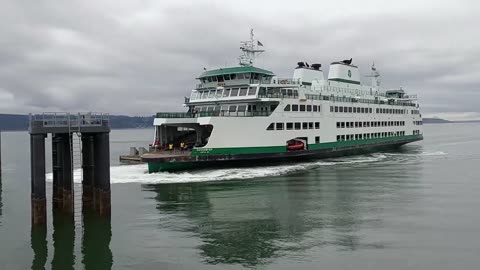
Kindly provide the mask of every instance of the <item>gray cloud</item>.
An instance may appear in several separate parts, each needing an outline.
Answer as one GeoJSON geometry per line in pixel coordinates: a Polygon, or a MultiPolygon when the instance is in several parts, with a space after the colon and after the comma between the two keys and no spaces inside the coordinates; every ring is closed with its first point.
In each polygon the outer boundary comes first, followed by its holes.
{"type": "Polygon", "coordinates": [[[372,61],[379,67],[386,87],[401,86],[420,95],[424,115],[439,115],[451,118],[480,118],[480,107],[476,104],[480,99],[480,39],[477,33],[479,5],[474,1],[402,1],[396,4],[385,1],[336,1],[329,3],[314,1],[242,1],[193,1],[194,3],[178,1],[40,1],[4,0],[0,5],[0,111],[8,113],[19,113],[49,111],[106,111],[118,114],[146,115],[159,111],[181,110],[180,105],[195,83],[194,79],[205,67],[212,68],[236,64],[239,41],[247,38],[251,27],[255,28],[257,37],[263,42],[267,51],[258,61],[259,66],[270,69],[280,76],[291,76],[294,65],[299,60],[322,63],[326,67],[329,62],[352,57],[365,75],[372,61]]]}

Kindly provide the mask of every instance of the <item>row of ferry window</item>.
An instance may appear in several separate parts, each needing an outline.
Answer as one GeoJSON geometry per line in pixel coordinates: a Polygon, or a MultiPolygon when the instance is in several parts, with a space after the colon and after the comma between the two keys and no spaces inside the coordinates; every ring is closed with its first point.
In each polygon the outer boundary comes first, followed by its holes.
{"type": "Polygon", "coordinates": [[[336,122],[336,127],[339,128],[352,128],[371,127],[377,127],[398,126],[405,126],[405,121],[374,121],[370,122],[366,121],[368,122],[336,122]]]}
{"type": "Polygon", "coordinates": [[[228,74],[212,76],[201,78],[200,79],[202,83],[213,82],[222,82],[231,80],[235,80],[250,79],[259,80],[260,78],[267,79],[271,77],[272,76],[257,74],[259,73],[242,73],[238,74],[228,74]]]}
{"type": "MultiPolygon", "coordinates": [[[[352,107],[334,106],[330,106],[330,112],[351,113],[371,113],[373,112],[372,108],[356,107],[352,107]]],[[[385,114],[405,114],[406,110],[402,109],[398,109],[380,108],[376,108],[376,113],[385,114]]]]}
{"type": "Polygon", "coordinates": [[[418,110],[411,110],[411,114],[420,114],[420,111],[418,110]]]}
{"type": "Polygon", "coordinates": [[[372,108],[356,107],[352,107],[334,106],[330,106],[330,112],[353,113],[372,113],[372,108]]]}
{"type": "Polygon", "coordinates": [[[284,124],[286,123],[271,123],[267,128],[267,130],[299,130],[304,129],[302,130],[313,129],[320,129],[320,122],[287,122],[285,126],[284,124]]]}
{"type": "Polygon", "coordinates": [[[405,131],[397,131],[395,132],[381,132],[373,133],[353,134],[341,135],[337,135],[337,141],[343,141],[358,140],[365,139],[380,138],[398,136],[403,136],[405,135],[405,131]]]}
{"type": "Polygon", "coordinates": [[[420,134],[420,130],[413,130],[413,135],[419,135],[420,134]]]}
{"type": "Polygon", "coordinates": [[[285,106],[284,111],[296,111],[319,112],[321,111],[321,106],[319,105],[303,105],[293,104],[289,104],[285,106]]]}
{"type": "Polygon", "coordinates": [[[191,98],[195,99],[199,99],[216,98],[226,97],[247,96],[251,96],[256,94],[256,87],[242,87],[240,88],[229,88],[214,90],[207,91],[197,92],[198,93],[191,98]]]}
{"type": "Polygon", "coordinates": [[[413,124],[416,125],[423,125],[423,121],[413,121],[413,124]]]}
{"type": "Polygon", "coordinates": [[[241,105],[237,106],[235,105],[231,105],[229,106],[204,106],[199,108],[199,111],[203,112],[208,111],[208,112],[217,111],[240,112],[251,111],[253,110],[254,111],[256,110],[256,106],[254,105],[241,105]]]}

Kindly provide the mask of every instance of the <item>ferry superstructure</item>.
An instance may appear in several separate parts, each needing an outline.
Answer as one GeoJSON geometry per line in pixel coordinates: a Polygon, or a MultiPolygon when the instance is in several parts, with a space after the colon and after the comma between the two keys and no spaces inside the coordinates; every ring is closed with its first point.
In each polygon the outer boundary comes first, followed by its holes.
{"type": "Polygon", "coordinates": [[[263,45],[255,39],[252,31],[250,40],[240,43],[243,55],[239,57],[239,66],[206,70],[197,78],[199,82],[184,103],[189,111],[178,113],[157,113],[154,123],[155,133],[151,152],[142,156],[143,161],[148,162],[149,172],[181,170],[195,167],[202,168],[214,165],[232,165],[241,162],[254,164],[258,161],[281,161],[331,157],[375,151],[388,147],[394,147],[423,139],[421,114],[416,95],[409,95],[402,88],[386,90],[380,86],[380,74],[373,64],[369,75],[372,85],[361,85],[359,68],[349,60],[337,61],[330,64],[327,80],[320,64],[298,63],[291,78],[279,78],[271,71],[253,66],[257,54],[264,52],[263,45]]]}

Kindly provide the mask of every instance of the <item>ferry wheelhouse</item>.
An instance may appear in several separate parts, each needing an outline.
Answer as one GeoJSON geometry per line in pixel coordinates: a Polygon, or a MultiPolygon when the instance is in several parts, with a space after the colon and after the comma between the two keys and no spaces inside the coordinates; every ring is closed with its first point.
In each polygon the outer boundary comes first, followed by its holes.
{"type": "Polygon", "coordinates": [[[408,94],[402,88],[386,90],[380,87],[380,74],[373,64],[370,73],[371,85],[361,85],[359,68],[352,64],[352,59],[330,63],[328,75],[326,80],[321,65],[299,62],[293,71],[293,78],[280,78],[270,71],[253,65],[257,55],[264,52],[262,44],[255,39],[252,31],[250,40],[241,43],[242,54],[239,58],[239,66],[206,70],[198,76],[199,82],[185,101],[186,112],[159,112],[154,120],[155,134],[150,152],[142,156],[142,160],[148,163],[149,172],[167,171],[223,165],[229,166],[241,163],[254,164],[265,161],[269,162],[331,157],[369,152],[397,146],[423,139],[422,122],[417,96],[408,94]]]}

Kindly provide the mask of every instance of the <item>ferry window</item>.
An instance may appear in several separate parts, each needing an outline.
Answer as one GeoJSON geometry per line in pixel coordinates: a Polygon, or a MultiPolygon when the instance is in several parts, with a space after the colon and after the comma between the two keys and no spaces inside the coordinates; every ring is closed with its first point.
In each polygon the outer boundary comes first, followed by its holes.
{"type": "Polygon", "coordinates": [[[346,122],[346,128],[350,128],[350,122],[346,122]]]}
{"type": "Polygon", "coordinates": [[[334,107],[332,106],[330,106],[330,112],[333,112],[334,111],[334,107]]]}
{"type": "Polygon", "coordinates": [[[223,93],[223,97],[228,97],[230,94],[230,89],[225,89],[223,93]]]}
{"type": "MultiPolygon", "coordinates": [[[[312,108],[313,106],[313,111],[316,112],[318,111],[318,109],[317,105],[313,105],[312,108]]],[[[308,106],[307,109],[308,111],[308,106]]]]}
{"type": "Polygon", "coordinates": [[[214,109],[214,107],[208,107],[207,110],[209,112],[213,111],[214,109]]]}
{"type": "Polygon", "coordinates": [[[320,122],[315,122],[315,129],[320,129],[320,122]]]}
{"type": "Polygon", "coordinates": [[[254,80],[258,80],[259,78],[259,74],[257,73],[253,73],[253,78],[254,80]]]}
{"type": "Polygon", "coordinates": [[[247,94],[248,88],[241,88],[239,94],[239,96],[246,96],[247,94]]]}
{"type": "Polygon", "coordinates": [[[337,122],[336,124],[337,128],[340,128],[340,122],[337,122]]]}
{"type": "Polygon", "coordinates": [[[233,97],[238,96],[238,93],[239,89],[237,88],[233,88],[232,87],[230,96],[233,97]]]}
{"type": "MultiPolygon", "coordinates": [[[[315,143],[320,143],[320,136],[317,136],[315,137],[315,143]]],[[[337,139],[339,139],[337,138],[337,139]]],[[[337,136],[338,137],[338,136],[337,136]]]]}
{"type": "Polygon", "coordinates": [[[248,90],[248,95],[250,96],[251,95],[255,95],[256,93],[256,87],[250,87],[248,90]]]}
{"type": "Polygon", "coordinates": [[[352,113],[353,112],[352,107],[347,108],[349,109],[349,113],[352,113]]]}
{"type": "Polygon", "coordinates": [[[215,90],[213,90],[209,91],[208,99],[209,98],[213,98],[215,95],[215,90]]]}
{"type": "MultiPolygon", "coordinates": [[[[209,77],[207,78],[208,82],[212,82],[212,77],[209,77]]],[[[216,77],[215,78],[216,80],[216,77]]]]}
{"type": "Polygon", "coordinates": [[[244,76],[245,79],[250,79],[250,73],[245,73],[244,76]]]}
{"type": "Polygon", "coordinates": [[[348,107],[344,107],[344,112],[347,113],[348,111],[348,107]]]}
{"type": "Polygon", "coordinates": [[[362,107],[361,109],[361,113],[365,113],[365,108],[362,107]]]}
{"type": "Polygon", "coordinates": [[[238,80],[244,79],[244,74],[236,74],[236,79],[240,79],[238,80]]]}
{"type": "Polygon", "coordinates": [[[345,122],[341,122],[341,128],[345,128],[345,122]]]}
{"type": "Polygon", "coordinates": [[[236,78],[236,74],[230,74],[230,78],[231,80],[235,80],[236,78]]]}
{"type": "Polygon", "coordinates": [[[376,113],[379,113],[379,109],[377,107],[376,109],[376,113]]]}
{"type": "Polygon", "coordinates": [[[222,97],[223,93],[224,90],[217,90],[216,95],[216,97],[219,97],[217,98],[222,97]]]}
{"type": "Polygon", "coordinates": [[[214,111],[220,111],[221,107],[219,106],[215,106],[214,109],[214,111]]]}
{"type": "Polygon", "coordinates": [[[234,105],[233,105],[229,107],[229,112],[235,112],[237,107],[234,105]]]}
{"type": "Polygon", "coordinates": [[[292,130],[293,128],[293,123],[292,122],[288,122],[286,125],[286,129],[288,130],[292,130]]]}
{"type": "Polygon", "coordinates": [[[322,111],[321,110],[321,105],[318,105],[318,112],[322,111]]]}
{"type": "Polygon", "coordinates": [[[345,135],[341,135],[341,141],[345,141],[345,135]]]}
{"type": "Polygon", "coordinates": [[[267,130],[274,130],[274,123],[271,123],[267,128],[267,130]]]}
{"type": "Polygon", "coordinates": [[[339,112],[343,112],[343,107],[339,107],[339,112]]]}
{"type": "Polygon", "coordinates": [[[239,107],[238,105],[238,110],[236,111],[241,112],[245,112],[246,108],[246,105],[240,105],[239,107]]]}
{"type": "Polygon", "coordinates": [[[219,82],[223,82],[224,80],[223,76],[221,75],[217,76],[218,83],[219,82]]]}
{"type": "Polygon", "coordinates": [[[230,76],[227,74],[222,76],[224,77],[224,80],[230,80],[230,76]]]}
{"type": "Polygon", "coordinates": [[[312,105],[307,105],[306,108],[308,112],[311,112],[312,110],[312,105]]]}
{"type": "Polygon", "coordinates": [[[200,111],[202,111],[202,112],[207,110],[207,107],[201,107],[200,111]]]}
{"type": "Polygon", "coordinates": [[[355,107],[353,107],[353,113],[357,113],[357,108],[355,107]]]}
{"type": "Polygon", "coordinates": [[[302,125],[302,129],[308,129],[308,122],[303,122],[302,125]]]}
{"type": "Polygon", "coordinates": [[[283,130],[284,128],[284,123],[276,123],[276,130],[283,130]]]}
{"type": "Polygon", "coordinates": [[[335,112],[339,112],[338,106],[335,106],[335,112]]]}
{"type": "Polygon", "coordinates": [[[298,91],[297,90],[293,90],[293,93],[295,97],[298,96],[298,91]]]}
{"type": "Polygon", "coordinates": [[[288,89],[287,92],[288,96],[293,96],[293,90],[292,89],[288,89]]]}
{"type": "Polygon", "coordinates": [[[289,104],[285,106],[284,111],[290,111],[291,109],[291,108],[290,104],[289,104]]]}
{"type": "Polygon", "coordinates": [[[297,122],[295,122],[295,130],[300,130],[301,128],[301,123],[297,122]]]}
{"type": "Polygon", "coordinates": [[[359,126],[359,122],[355,122],[355,128],[358,128],[359,126]]]}
{"type": "Polygon", "coordinates": [[[305,105],[300,105],[300,111],[305,111],[305,105]]]}
{"type": "Polygon", "coordinates": [[[298,111],[298,105],[294,104],[293,106],[292,104],[292,111],[298,111]]]}
{"type": "Polygon", "coordinates": [[[308,128],[310,129],[314,129],[314,125],[313,122],[309,122],[308,124],[308,128]]]}

